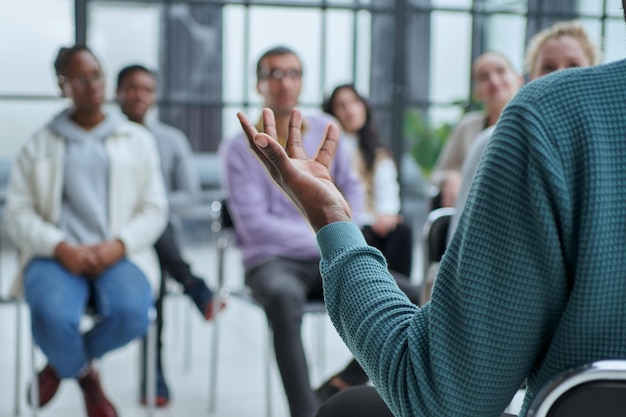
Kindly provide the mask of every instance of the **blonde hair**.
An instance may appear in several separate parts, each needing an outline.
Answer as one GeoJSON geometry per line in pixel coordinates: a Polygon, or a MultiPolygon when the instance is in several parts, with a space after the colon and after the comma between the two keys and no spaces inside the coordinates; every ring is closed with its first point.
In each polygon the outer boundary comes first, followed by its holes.
{"type": "Polygon", "coordinates": [[[528,45],[525,60],[525,69],[527,73],[531,73],[534,68],[541,49],[548,40],[558,38],[564,36],[569,36],[578,41],[591,65],[597,65],[600,60],[600,53],[598,49],[590,39],[582,24],[576,21],[568,21],[564,22],[558,22],[539,32],[532,37],[528,45]]]}

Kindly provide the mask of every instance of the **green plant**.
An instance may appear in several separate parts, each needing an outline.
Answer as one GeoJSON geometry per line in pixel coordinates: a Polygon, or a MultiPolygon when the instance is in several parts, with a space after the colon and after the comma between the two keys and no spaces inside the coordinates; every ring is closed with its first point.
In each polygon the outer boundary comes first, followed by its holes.
{"type": "Polygon", "coordinates": [[[411,153],[417,163],[421,169],[424,176],[429,178],[441,151],[453,127],[453,124],[446,123],[433,127],[430,121],[418,110],[414,109],[410,109],[405,113],[403,130],[405,138],[409,138],[411,145],[411,153]]]}

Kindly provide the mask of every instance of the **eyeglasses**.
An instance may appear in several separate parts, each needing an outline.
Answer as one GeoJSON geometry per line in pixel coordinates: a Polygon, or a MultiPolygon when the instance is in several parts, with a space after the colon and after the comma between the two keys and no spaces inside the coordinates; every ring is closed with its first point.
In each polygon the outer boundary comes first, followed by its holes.
{"type": "Polygon", "coordinates": [[[58,77],[60,83],[69,82],[72,87],[79,87],[85,88],[91,85],[99,84],[104,80],[104,76],[102,72],[98,72],[88,76],[82,75],[72,78],[61,76],[58,77]]]}
{"type": "Polygon", "coordinates": [[[298,69],[290,69],[284,70],[276,68],[268,71],[263,71],[259,73],[259,79],[268,79],[272,80],[279,81],[285,78],[293,81],[301,79],[302,75],[302,71],[298,69]]]}

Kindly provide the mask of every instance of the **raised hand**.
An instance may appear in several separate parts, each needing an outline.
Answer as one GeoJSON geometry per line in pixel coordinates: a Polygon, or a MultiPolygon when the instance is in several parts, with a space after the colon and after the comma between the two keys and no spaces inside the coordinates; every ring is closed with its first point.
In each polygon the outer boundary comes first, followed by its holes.
{"type": "Polygon", "coordinates": [[[292,110],[289,126],[289,131],[285,151],[277,140],[276,125],[273,112],[269,109],[264,109],[262,115],[264,133],[260,133],[243,113],[237,113],[238,118],[247,137],[251,148],[264,165],[272,178],[289,197],[311,225],[315,231],[330,223],[340,221],[349,221],[351,216],[349,205],[341,193],[333,183],[330,173],[330,169],[337,147],[339,136],[339,129],[335,124],[329,124],[317,153],[313,159],[308,158],[302,146],[301,133],[302,115],[298,109],[292,110]]]}

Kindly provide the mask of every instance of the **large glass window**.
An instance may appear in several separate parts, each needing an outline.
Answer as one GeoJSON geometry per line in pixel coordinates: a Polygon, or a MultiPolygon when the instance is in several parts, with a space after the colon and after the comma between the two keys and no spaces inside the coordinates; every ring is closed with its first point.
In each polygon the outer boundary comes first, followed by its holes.
{"type": "MultiPolygon", "coordinates": [[[[430,87],[430,101],[437,104],[447,103],[467,100],[471,77],[469,71],[471,64],[471,35],[472,23],[470,14],[459,12],[433,12],[431,23],[431,45],[430,68],[431,80],[430,87]]],[[[450,116],[455,118],[459,112],[454,111],[450,116]]]]}
{"type": "Polygon", "coordinates": [[[0,55],[3,63],[0,67],[0,113],[2,121],[0,125],[0,156],[13,156],[21,143],[63,106],[53,67],[53,63],[59,47],[72,43],[74,32],[73,16],[75,4],[70,0],[29,0],[28,2],[12,1],[4,3],[0,15],[0,25],[3,35],[0,39],[0,55]]]}
{"type": "Polygon", "coordinates": [[[161,6],[157,5],[135,3],[127,3],[122,6],[118,3],[109,3],[91,2],[89,6],[88,23],[88,43],[100,60],[107,80],[107,97],[111,99],[115,96],[116,76],[120,69],[127,65],[134,64],[140,64],[156,70],[159,65],[160,19],[161,6]]]}

